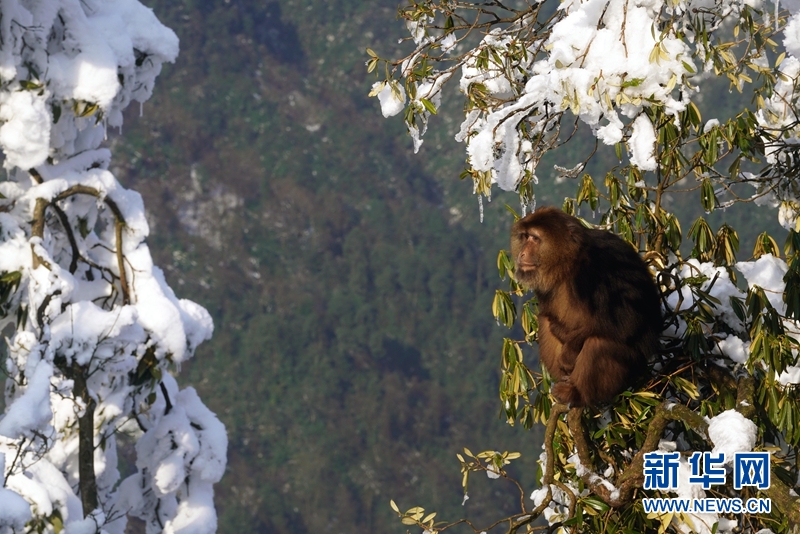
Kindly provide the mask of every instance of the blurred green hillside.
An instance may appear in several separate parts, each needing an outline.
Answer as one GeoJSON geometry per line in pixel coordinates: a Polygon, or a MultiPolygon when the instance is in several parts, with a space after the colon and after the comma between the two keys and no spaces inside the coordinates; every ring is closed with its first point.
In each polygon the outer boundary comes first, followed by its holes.
{"type": "Polygon", "coordinates": [[[495,262],[498,248],[507,247],[507,219],[499,201],[489,206],[482,226],[470,185],[457,180],[464,149],[451,140],[459,118],[443,119],[416,157],[399,120],[383,120],[376,101],[366,98],[374,79],[365,75],[365,46],[395,54],[402,29],[393,2],[303,0],[259,3],[162,0],[149,5],[181,38],[181,56],[160,75],[153,100],[128,114],[122,136],[112,137],[115,171],[123,183],[142,192],[151,221],[150,247],[176,293],[205,305],[215,318],[216,332],[180,376],[183,385],[193,385],[227,426],[230,440],[228,473],[216,489],[221,532],[305,533],[403,532],[389,505],[390,497],[403,506],[434,505],[443,517],[477,516],[514,506],[512,486],[482,478],[471,481],[469,502],[463,509],[459,467],[455,455],[462,447],[522,451],[516,474],[532,487],[541,443],[534,433],[509,427],[498,416],[497,386],[501,339],[506,333],[491,317],[491,301],[499,282],[495,262]]]}

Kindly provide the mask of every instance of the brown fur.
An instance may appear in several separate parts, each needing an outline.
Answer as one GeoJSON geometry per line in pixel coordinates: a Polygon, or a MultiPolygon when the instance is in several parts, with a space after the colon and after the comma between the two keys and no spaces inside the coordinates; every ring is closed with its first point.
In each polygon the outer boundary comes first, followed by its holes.
{"type": "Polygon", "coordinates": [[[539,209],[513,224],[511,235],[511,248],[516,267],[516,279],[522,286],[535,291],[539,305],[539,338],[540,360],[557,381],[551,393],[561,402],[577,407],[606,402],[630,385],[645,370],[647,358],[657,351],[662,322],[658,289],[645,263],[630,245],[614,234],[584,227],[577,219],[555,208],[549,207],[539,209]]]}

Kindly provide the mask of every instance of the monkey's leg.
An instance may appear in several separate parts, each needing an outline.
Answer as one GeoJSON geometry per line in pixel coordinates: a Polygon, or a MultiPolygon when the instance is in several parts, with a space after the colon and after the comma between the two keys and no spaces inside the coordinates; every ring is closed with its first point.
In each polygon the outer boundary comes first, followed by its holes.
{"type": "Polygon", "coordinates": [[[629,386],[633,376],[632,370],[638,358],[636,351],[625,345],[605,338],[591,337],[586,339],[578,356],[573,370],[566,380],[559,381],[552,389],[552,393],[560,402],[568,404],[572,407],[579,407],[608,401],[625,388],[629,386]]]}

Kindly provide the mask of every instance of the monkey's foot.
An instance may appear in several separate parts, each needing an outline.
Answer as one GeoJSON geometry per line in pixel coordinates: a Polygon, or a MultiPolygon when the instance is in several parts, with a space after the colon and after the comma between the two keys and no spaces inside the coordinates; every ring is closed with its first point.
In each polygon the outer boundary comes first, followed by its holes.
{"type": "Polygon", "coordinates": [[[567,381],[558,381],[551,389],[551,394],[555,397],[558,402],[565,404],[572,408],[585,406],[584,400],[575,386],[571,383],[567,381]]]}

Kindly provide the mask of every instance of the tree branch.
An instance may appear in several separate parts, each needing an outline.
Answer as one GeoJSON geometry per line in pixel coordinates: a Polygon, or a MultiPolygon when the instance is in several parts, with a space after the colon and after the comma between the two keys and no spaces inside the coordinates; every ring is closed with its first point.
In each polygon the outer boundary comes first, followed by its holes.
{"type": "Polygon", "coordinates": [[[685,406],[669,402],[664,402],[656,408],[656,412],[650,424],[642,447],[617,480],[616,488],[611,489],[608,482],[595,473],[589,447],[581,419],[583,409],[573,408],[569,413],[568,422],[579,458],[584,470],[581,478],[591,491],[609,505],[616,508],[626,505],[632,501],[635,490],[643,486],[644,478],[643,472],[644,455],[656,449],[666,426],[671,421],[682,421],[707,440],[708,425],[702,417],[685,406]]]}
{"type": "Polygon", "coordinates": [[[98,506],[98,494],[94,458],[94,413],[96,406],[94,399],[90,395],[87,383],[86,369],[73,362],[68,375],[75,381],[74,394],[82,398],[85,405],[84,414],[78,418],[79,428],[79,489],[84,517],[92,513],[98,506]]]}
{"type": "Polygon", "coordinates": [[[128,284],[123,251],[122,231],[126,223],[119,207],[114,200],[103,194],[99,190],[83,185],[76,185],[67,189],[59,194],[53,199],[53,203],[63,200],[73,195],[80,194],[90,195],[102,200],[109,208],[112,212],[115,218],[115,223],[116,255],[119,272],[119,276],[123,299],[123,304],[129,304],[131,301],[129,284],[128,284]]]}
{"type": "MultiPolygon", "coordinates": [[[[656,408],[655,415],[649,425],[644,443],[631,462],[618,478],[616,488],[612,489],[610,483],[598,475],[592,468],[593,464],[582,421],[582,409],[574,408],[569,411],[568,423],[583,470],[579,476],[591,491],[610,506],[615,508],[623,506],[631,502],[636,489],[643,487],[644,477],[643,473],[644,455],[656,449],[667,424],[671,421],[681,421],[713,446],[708,436],[708,424],[702,416],[683,405],[670,402],[664,402],[656,408]]],[[[789,521],[790,525],[800,525],[800,498],[791,495],[790,488],[777,477],[773,466],[771,476],[771,486],[763,492],[772,500],[789,521]]],[[[753,418],[756,412],[754,402],[755,380],[752,376],[739,378],[737,386],[737,411],[749,419],[753,418]]],[[[552,472],[552,442],[547,449],[548,453],[548,474],[552,472]]],[[[552,439],[552,435],[546,434],[545,439],[552,439]]],[[[550,431],[551,421],[547,423],[550,431]]]]}

